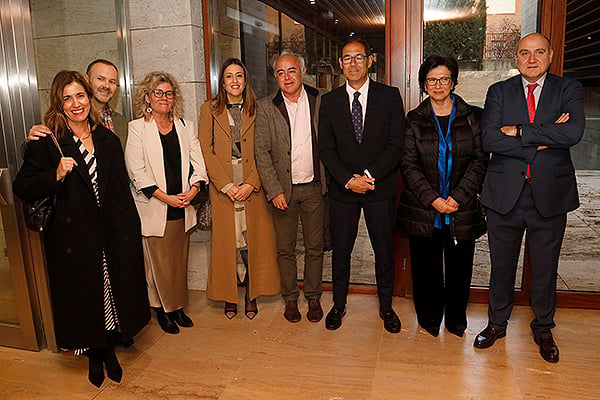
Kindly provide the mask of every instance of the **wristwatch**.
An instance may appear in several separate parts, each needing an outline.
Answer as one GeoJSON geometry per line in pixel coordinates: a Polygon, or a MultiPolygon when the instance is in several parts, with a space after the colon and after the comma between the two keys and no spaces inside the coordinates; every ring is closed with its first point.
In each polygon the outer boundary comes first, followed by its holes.
{"type": "Polygon", "coordinates": [[[518,124],[515,126],[516,130],[516,137],[521,137],[522,135],[522,125],[520,124],[518,124]]]}

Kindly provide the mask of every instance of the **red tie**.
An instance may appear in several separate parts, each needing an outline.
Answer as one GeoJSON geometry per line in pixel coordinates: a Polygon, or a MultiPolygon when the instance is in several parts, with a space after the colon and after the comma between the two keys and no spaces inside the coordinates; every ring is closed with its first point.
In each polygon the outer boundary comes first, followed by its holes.
{"type": "MultiPolygon", "coordinates": [[[[529,122],[532,123],[534,122],[536,110],[535,101],[535,97],[533,93],[538,84],[528,84],[527,87],[528,88],[527,103],[529,119],[529,122]]],[[[527,178],[531,178],[530,170],[530,166],[528,163],[526,173],[527,178]]]]}
{"type": "Polygon", "coordinates": [[[536,110],[535,101],[535,97],[533,93],[538,84],[529,84],[528,86],[527,84],[528,92],[527,99],[527,103],[529,118],[529,122],[533,124],[535,116],[536,110]]]}

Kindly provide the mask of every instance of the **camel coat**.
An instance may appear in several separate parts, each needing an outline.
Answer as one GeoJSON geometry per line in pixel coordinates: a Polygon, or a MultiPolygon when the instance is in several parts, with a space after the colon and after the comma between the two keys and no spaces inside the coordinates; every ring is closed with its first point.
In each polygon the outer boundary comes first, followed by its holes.
{"type": "MultiPolygon", "coordinates": [[[[214,300],[222,300],[237,304],[238,297],[236,264],[236,240],[234,214],[234,204],[226,194],[220,191],[224,186],[233,182],[233,173],[231,161],[232,145],[229,122],[226,110],[217,116],[212,109],[210,101],[206,101],[201,108],[199,124],[199,138],[203,155],[210,181],[209,193],[212,209],[212,249],[207,288],[207,298],[214,300]]],[[[248,263],[250,289],[249,296],[253,299],[261,295],[274,295],[280,291],[280,281],[276,255],[275,233],[270,213],[257,171],[254,156],[254,127],[255,117],[243,112],[241,138],[241,147],[243,163],[244,182],[252,185],[255,189],[245,201],[245,208],[247,229],[248,263]]]]}

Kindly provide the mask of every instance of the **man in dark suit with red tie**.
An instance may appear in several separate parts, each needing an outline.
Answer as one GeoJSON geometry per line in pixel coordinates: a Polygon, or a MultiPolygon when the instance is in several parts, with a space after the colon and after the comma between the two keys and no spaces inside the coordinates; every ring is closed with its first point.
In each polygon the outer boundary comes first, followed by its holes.
{"type": "Polygon", "coordinates": [[[489,296],[488,325],[474,340],[475,348],[489,348],[498,339],[504,337],[513,304],[515,277],[523,233],[526,232],[531,264],[531,302],[535,317],[531,324],[535,342],[539,347],[541,356],[548,362],[559,362],[558,347],[552,337],[556,304],[556,283],[559,256],[568,212],[578,208],[579,202],[575,173],[569,149],[580,141],[584,130],[584,117],[582,87],[577,81],[547,73],[553,54],[548,38],[535,32],[522,38],[518,43],[516,61],[520,75],[492,85],[488,90],[482,121],[482,146],[491,156],[482,191],[482,202],[488,211],[487,219],[491,262],[491,272],[489,296]]]}
{"type": "Polygon", "coordinates": [[[326,328],[332,330],[340,328],[345,311],[349,283],[351,254],[356,238],[361,209],[363,210],[370,239],[375,255],[375,268],[380,308],[378,313],[384,322],[385,329],[392,333],[398,333],[402,324],[392,308],[392,293],[394,278],[393,236],[396,210],[396,188],[394,175],[400,158],[404,138],[405,122],[403,104],[398,89],[368,79],[368,71],[374,60],[367,42],[361,39],[353,38],[344,44],[339,62],[348,83],[323,96],[319,116],[319,147],[321,160],[327,169],[330,201],[330,219],[333,238],[332,271],[334,304],[326,319],[326,328]]]}

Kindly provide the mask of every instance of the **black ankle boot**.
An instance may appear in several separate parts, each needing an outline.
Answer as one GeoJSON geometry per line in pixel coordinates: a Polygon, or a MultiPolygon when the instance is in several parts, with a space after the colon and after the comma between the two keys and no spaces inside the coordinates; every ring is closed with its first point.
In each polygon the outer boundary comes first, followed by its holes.
{"type": "Polygon", "coordinates": [[[164,332],[172,334],[176,334],[180,331],[178,326],[168,313],[166,313],[162,307],[158,308],[155,308],[158,322],[164,332]]]}
{"type": "Polygon", "coordinates": [[[118,360],[114,351],[114,346],[104,350],[104,364],[106,365],[107,375],[110,379],[120,384],[122,378],[123,372],[122,368],[118,360]]]}
{"type": "Polygon", "coordinates": [[[90,383],[99,388],[102,384],[104,380],[103,357],[102,350],[93,348],[88,350],[87,354],[89,358],[89,367],[88,378],[90,383]]]}
{"type": "Polygon", "coordinates": [[[183,308],[182,308],[169,313],[168,313],[172,320],[173,320],[181,327],[193,327],[193,322],[190,317],[185,314],[183,310],[183,308]]]}

